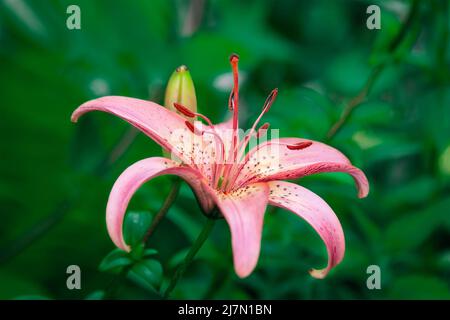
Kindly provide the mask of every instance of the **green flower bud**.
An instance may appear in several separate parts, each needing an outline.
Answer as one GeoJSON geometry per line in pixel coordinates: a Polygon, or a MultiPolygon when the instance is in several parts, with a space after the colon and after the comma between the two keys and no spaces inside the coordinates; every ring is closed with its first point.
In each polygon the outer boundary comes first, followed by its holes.
{"type": "MultiPolygon", "coordinates": [[[[165,95],[164,106],[168,109],[177,113],[192,123],[196,120],[196,116],[190,115],[189,117],[189,112],[195,113],[197,110],[197,102],[194,85],[189,71],[186,66],[182,65],[173,72],[167,84],[165,95]],[[177,109],[173,104],[176,103],[184,107],[184,114],[177,109]]],[[[163,150],[163,156],[170,158],[170,155],[167,151],[163,150]]]]}
{"type": "Polygon", "coordinates": [[[164,104],[166,108],[175,112],[176,112],[191,122],[195,121],[195,116],[194,118],[185,116],[174,107],[174,103],[177,103],[183,106],[187,109],[192,112],[197,112],[197,102],[194,85],[189,71],[187,67],[183,65],[175,70],[172,74],[168,82],[165,94],[165,100],[164,104]]]}

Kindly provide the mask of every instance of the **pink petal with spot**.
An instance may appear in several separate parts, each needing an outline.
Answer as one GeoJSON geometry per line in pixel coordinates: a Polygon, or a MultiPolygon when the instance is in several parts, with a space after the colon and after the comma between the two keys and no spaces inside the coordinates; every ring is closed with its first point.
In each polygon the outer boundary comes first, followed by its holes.
{"type": "Polygon", "coordinates": [[[139,161],[127,168],[119,177],[116,181],[111,191],[108,201],[106,212],[106,217],[108,232],[112,240],[116,246],[124,250],[129,251],[129,246],[125,243],[122,230],[124,217],[129,202],[133,195],[142,184],[160,175],[169,174],[177,175],[186,180],[194,191],[203,209],[207,212],[212,210],[214,203],[209,195],[212,191],[205,183],[204,178],[198,171],[188,167],[180,166],[172,160],[160,157],[154,157],[139,161]]]}
{"type": "Polygon", "coordinates": [[[316,173],[331,172],[344,172],[350,174],[353,178],[358,188],[358,196],[362,198],[368,195],[369,189],[369,185],[365,174],[359,169],[353,166],[347,157],[337,150],[325,144],[315,141],[297,138],[284,138],[276,141],[272,140],[257,146],[248,153],[249,161],[243,166],[237,181],[236,185],[241,186],[245,184],[263,181],[290,179],[294,179],[316,173]],[[279,143],[292,145],[309,141],[313,144],[301,150],[291,150],[285,145],[279,143]]]}
{"type": "Polygon", "coordinates": [[[291,211],[309,223],[315,230],[325,243],[328,255],[328,263],[326,268],[320,270],[312,269],[309,273],[316,278],[324,278],[332,268],[341,262],[344,256],[345,248],[345,240],[343,231],[340,222],[335,214],[325,201],[314,193],[302,187],[292,183],[281,181],[273,181],[268,183],[270,189],[269,200],[269,204],[283,208],[291,211]]]}
{"type": "Polygon", "coordinates": [[[71,118],[73,122],[77,122],[78,118],[84,114],[91,111],[101,111],[113,114],[128,122],[140,130],[170,152],[171,150],[186,163],[190,163],[191,159],[190,148],[185,152],[179,151],[185,139],[178,137],[182,135],[192,136],[187,130],[185,123],[185,119],[173,112],[153,102],[133,98],[118,96],[106,96],[89,101],[78,107],[73,113],[71,118]]]}
{"type": "Polygon", "coordinates": [[[225,150],[227,151],[229,150],[231,146],[233,133],[232,128],[232,118],[229,119],[225,121],[214,125],[214,128],[218,133],[221,137],[225,145],[225,150]]]}
{"type": "Polygon", "coordinates": [[[229,226],[231,234],[235,270],[237,275],[242,278],[246,277],[252,272],[256,265],[259,258],[264,215],[268,200],[269,187],[264,183],[257,183],[228,194],[221,194],[217,196],[216,202],[221,212],[225,218],[229,226]]]}

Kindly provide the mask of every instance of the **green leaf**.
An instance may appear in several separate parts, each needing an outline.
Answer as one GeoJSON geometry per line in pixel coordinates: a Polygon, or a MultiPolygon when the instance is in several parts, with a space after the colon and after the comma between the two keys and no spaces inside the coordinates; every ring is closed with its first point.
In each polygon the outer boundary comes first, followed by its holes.
{"type": "Polygon", "coordinates": [[[148,259],[139,262],[135,264],[128,274],[128,277],[133,281],[145,288],[154,291],[158,290],[162,281],[163,270],[160,262],[154,259],[148,259]]]}
{"type": "Polygon", "coordinates": [[[282,136],[317,137],[323,137],[332,124],[332,118],[337,115],[333,103],[324,95],[314,89],[306,87],[301,87],[292,90],[286,89],[278,95],[277,105],[282,106],[292,112],[288,115],[283,108],[272,108],[266,117],[267,121],[275,128],[282,128],[282,136]]]}
{"type": "Polygon", "coordinates": [[[85,300],[100,300],[104,299],[105,295],[105,292],[102,290],[97,290],[89,294],[85,297],[85,300]]]}
{"type": "Polygon", "coordinates": [[[393,299],[450,299],[450,291],[446,281],[433,276],[418,274],[420,275],[410,275],[396,278],[390,289],[389,297],[393,299]]]}
{"type": "Polygon", "coordinates": [[[399,251],[410,250],[420,245],[439,227],[448,220],[448,209],[450,206],[450,199],[445,199],[420,211],[412,213],[407,213],[392,222],[387,228],[384,239],[387,247],[390,251],[395,252],[399,251]]]}
{"type": "Polygon", "coordinates": [[[370,69],[367,63],[367,59],[366,54],[356,51],[352,51],[346,54],[336,56],[327,72],[325,81],[329,88],[347,96],[353,96],[363,88],[370,74],[370,69]]]}
{"type": "Polygon", "coordinates": [[[22,295],[24,296],[19,296],[14,298],[14,300],[51,300],[51,298],[45,296],[37,295],[22,295]]]}
{"type": "Polygon", "coordinates": [[[106,151],[101,141],[98,125],[91,117],[87,117],[81,119],[75,128],[75,135],[73,139],[70,152],[71,154],[70,161],[74,168],[81,171],[81,172],[94,173],[99,164],[99,159],[103,158],[106,151]]]}
{"type": "Polygon", "coordinates": [[[367,129],[367,126],[383,124],[388,124],[392,120],[393,116],[393,110],[391,105],[385,102],[377,100],[373,100],[360,104],[354,111],[351,117],[350,122],[356,124],[363,129],[367,129]]]}
{"type": "Polygon", "coordinates": [[[158,251],[156,249],[148,248],[143,251],[143,255],[141,256],[146,257],[147,257],[158,254],[158,251]]]}
{"type": "Polygon", "coordinates": [[[108,271],[117,272],[121,270],[121,268],[132,264],[134,260],[130,257],[128,253],[120,249],[115,249],[107,255],[101,262],[99,266],[99,270],[102,271],[108,271]]]}
{"type": "Polygon", "coordinates": [[[126,214],[124,225],[124,238],[126,243],[131,246],[132,249],[142,244],[143,239],[151,223],[153,218],[151,213],[147,211],[131,211],[126,214]]]}

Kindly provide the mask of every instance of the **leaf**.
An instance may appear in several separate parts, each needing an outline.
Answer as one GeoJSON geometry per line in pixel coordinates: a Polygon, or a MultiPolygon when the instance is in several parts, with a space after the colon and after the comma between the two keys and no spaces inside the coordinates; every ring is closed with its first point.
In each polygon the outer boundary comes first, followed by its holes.
{"type": "Polygon", "coordinates": [[[126,214],[124,225],[124,238],[126,243],[133,249],[142,244],[143,239],[151,223],[153,218],[151,213],[147,211],[131,211],[126,214]]]}
{"type": "Polygon", "coordinates": [[[158,260],[152,259],[146,259],[148,260],[141,261],[135,264],[128,274],[129,278],[143,287],[148,289],[157,291],[161,285],[163,272],[162,266],[158,260]]]}
{"type": "Polygon", "coordinates": [[[14,300],[51,300],[51,298],[45,296],[37,295],[22,295],[24,296],[19,296],[14,298],[14,300]]]}
{"type": "Polygon", "coordinates": [[[147,257],[158,254],[158,251],[156,249],[148,248],[144,250],[143,253],[142,257],[147,257]]]}
{"type": "Polygon", "coordinates": [[[383,200],[383,204],[390,208],[407,205],[418,205],[425,202],[430,199],[436,191],[438,186],[436,181],[433,177],[429,176],[421,176],[423,177],[418,177],[411,181],[395,187],[395,188],[385,195],[383,200]],[[414,197],[410,196],[414,194],[414,197]]]}
{"type": "Polygon", "coordinates": [[[346,96],[351,96],[355,95],[364,87],[366,79],[368,79],[370,73],[370,69],[367,63],[367,59],[365,54],[357,51],[353,51],[346,54],[339,55],[335,58],[327,72],[326,79],[325,81],[330,89],[346,96]]]}
{"type": "Polygon", "coordinates": [[[410,250],[420,245],[439,227],[448,220],[448,209],[450,206],[450,199],[445,199],[418,212],[411,213],[407,213],[396,219],[387,227],[384,238],[387,249],[393,252],[410,250]]]}
{"type": "Polygon", "coordinates": [[[38,299],[40,296],[42,299],[48,295],[47,290],[39,285],[38,281],[34,281],[23,274],[18,274],[10,272],[4,268],[0,273],[0,300],[9,299],[38,299]]]}
{"type": "Polygon", "coordinates": [[[89,294],[85,297],[85,300],[101,300],[105,298],[105,291],[101,290],[97,290],[89,294]]]}
{"type": "Polygon", "coordinates": [[[355,109],[349,121],[350,122],[358,125],[362,129],[367,129],[367,126],[382,124],[389,124],[393,117],[393,110],[391,105],[385,102],[377,100],[373,100],[361,104],[355,109]]]}
{"type": "Polygon", "coordinates": [[[367,149],[366,155],[367,163],[372,164],[383,161],[392,161],[392,164],[395,164],[394,160],[405,157],[411,156],[420,152],[421,150],[421,145],[417,141],[411,140],[397,136],[395,136],[384,134],[376,134],[376,143],[371,147],[367,149]]]}
{"type": "Polygon", "coordinates": [[[280,135],[284,136],[319,137],[323,137],[332,124],[332,116],[334,116],[335,108],[328,98],[314,89],[306,87],[303,87],[292,90],[284,90],[279,93],[276,103],[278,107],[273,107],[266,117],[267,121],[271,123],[272,128],[282,128],[280,135]],[[291,111],[286,114],[286,109],[291,111]]]}
{"type": "Polygon", "coordinates": [[[70,161],[74,168],[83,172],[93,173],[99,165],[99,158],[101,160],[106,151],[101,142],[98,124],[94,121],[92,117],[83,117],[79,122],[75,128],[75,135],[72,142],[71,151],[70,149],[71,154],[70,161]]]}
{"type": "Polygon", "coordinates": [[[434,276],[418,274],[419,275],[410,275],[396,278],[389,291],[389,297],[392,299],[450,299],[450,291],[448,286],[445,281],[434,276]]]}
{"type": "Polygon", "coordinates": [[[99,270],[104,272],[105,271],[111,271],[115,273],[119,271],[124,267],[132,264],[134,260],[130,257],[128,253],[120,249],[115,249],[107,255],[101,262],[99,266],[99,270]]]}

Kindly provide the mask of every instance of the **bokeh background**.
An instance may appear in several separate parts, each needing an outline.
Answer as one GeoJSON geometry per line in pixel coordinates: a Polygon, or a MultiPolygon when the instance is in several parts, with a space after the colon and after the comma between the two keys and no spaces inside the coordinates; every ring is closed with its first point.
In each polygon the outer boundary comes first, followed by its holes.
{"type": "MultiPolygon", "coordinates": [[[[348,245],[344,261],[324,280],[311,279],[307,269],[326,265],[326,253],[322,241],[307,223],[280,208],[266,215],[260,262],[251,277],[241,280],[233,272],[229,231],[223,219],[216,224],[212,234],[172,294],[173,298],[338,299],[369,299],[450,298],[450,99],[449,2],[444,0],[416,1],[292,1],[165,1],[0,0],[0,298],[84,299],[88,298],[159,299],[147,282],[145,270],[131,275],[98,269],[102,259],[115,248],[106,233],[105,206],[109,192],[117,176],[131,163],[162,152],[157,145],[119,119],[107,114],[91,113],[76,125],[70,122],[70,114],[81,102],[104,95],[124,95],[162,102],[164,86],[173,70],[182,63],[188,65],[195,83],[200,111],[219,122],[226,118],[230,78],[228,56],[235,51],[241,58],[243,127],[255,118],[271,88],[279,87],[279,98],[265,119],[282,135],[304,137],[327,142],[345,153],[355,165],[365,170],[372,188],[367,199],[358,200],[352,180],[343,173],[319,174],[298,181],[324,198],[341,219],[348,245]],[[381,30],[366,29],[366,8],[373,3],[381,7],[381,30]],[[81,30],[66,29],[66,8],[73,3],[81,8],[81,30]],[[82,271],[82,290],[68,290],[66,268],[75,263],[82,271]],[[366,285],[368,265],[381,267],[381,290],[369,290],[366,285]],[[340,130],[330,138],[329,131],[348,105],[355,105],[340,130]]],[[[183,184],[176,202],[147,245],[159,251],[155,257],[161,264],[165,280],[171,276],[205,222],[189,188],[183,184]]],[[[132,200],[126,228],[144,229],[161,206],[173,182],[163,176],[143,186],[132,200]]]]}

